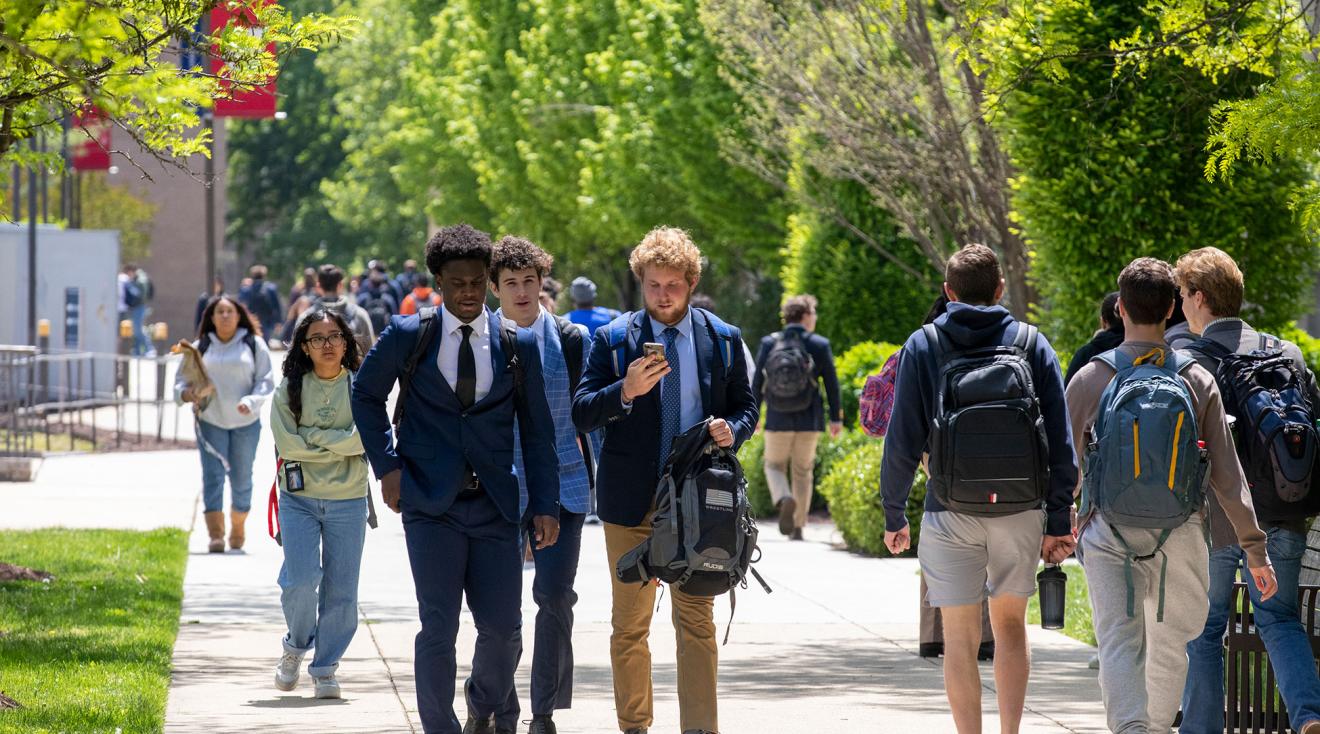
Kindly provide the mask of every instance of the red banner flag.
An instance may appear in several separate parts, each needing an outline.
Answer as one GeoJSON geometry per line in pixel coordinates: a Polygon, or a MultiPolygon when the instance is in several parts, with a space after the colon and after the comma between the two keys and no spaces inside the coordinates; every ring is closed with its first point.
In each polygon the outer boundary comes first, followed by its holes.
{"type": "MultiPolygon", "coordinates": [[[[213,113],[215,117],[262,118],[274,117],[276,112],[276,81],[272,77],[265,85],[253,88],[249,87],[232,90],[232,84],[223,77],[225,62],[213,54],[211,61],[211,73],[221,77],[221,88],[227,92],[232,91],[232,97],[215,99],[213,113]]],[[[212,10],[210,21],[211,33],[218,32],[232,21],[237,26],[245,28],[252,34],[260,36],[263,28],[255,25],[257,19],[249,7],[224,1],[212,10]]],[[[276,51],[275,43],[267,43],[267,51],[273,55],[276,51]]],[[[273,4],[275,0],[265,0],[265,4],[273,4]]]]}
{"type": "Polygon", "coordinates": [[[74,171],[108,170],[111,165],[109,150],[111,143],[111,127],[109,122],[101,111],[92,104],[74,114],[70,145],[70,158],[74,171]]]}

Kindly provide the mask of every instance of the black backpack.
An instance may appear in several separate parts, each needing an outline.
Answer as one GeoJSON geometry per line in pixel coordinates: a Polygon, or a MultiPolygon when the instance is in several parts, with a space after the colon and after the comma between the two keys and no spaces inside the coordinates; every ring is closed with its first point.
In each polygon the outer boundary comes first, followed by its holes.
{"type": "Polygon", "coordinates": [[[1261,333],[1258,348],[1246,354],[1239,354],[1210,339],[1200,338],[1186,348],[1204,355],[1217,363],[1215,376],[1226,412],[1235,419],[1233,430],[1236,449],[1250,488],[1257,517],[1265,521],[1283,521],[1308,518],[1320,512],[1320,492],[1312,490],[1315,463],[1318,458],[1314,408],[1307,393],[1306,381],[1295,363],[1284,354],[1277,338],[1261,333]]]}
{"type": "MultiPolygon", "coordinates": [[[[396,401],[392,422],[396,429],[401,423],[404,413],[404,408],[418,364],[425,355],[439,325],[438,307],[428,306],[419,310],[419,327],[417,339],[412,350],[404,363],[402,372],[399,377],[399,391],[396,401]]],[[[523,368],[518,354],[516,324],[506,318],[499,328],[499,336],[507,367],[514,378],[515,399],[525,404],[525,380],[523,368]]]]}
{"type": "Polygon", "coordinates": [[[361,306],[367,313],[374,332],[377,336],[388,326],[391,315],[389,307],[382,294],[369,294],[361,306]]]}
{"type": "Polygon", "coordinates": [[[656,491],[656,508],[651,518],[651,536],[621,557],[614,572],[622,583],[645,584],[656,578],[691,596],[712,597],[730,592],[732,605],[736,587],[746,587],[749,571],[769,594],[771,589],[750,564],[759,560],[758,531],[746,495],[746,480],[739,460],[731,448],[718,448],[709,434],[709,418],[676,437],[656,491]]]}
{"type": "Polygon", "coordinates": [[[966,514],[984,516],[1009,515],[1041,507],[1049,482],[1048,444],[1034,382],[1031,356],[1035,350],[1039,330],[1019,321],[1012,344],[954,349],[933,323],[922,327],[938,366],[938,392],[933,427],[929,438],[930,458],[929,488],[945,508],[966,514]]]}
{"type": "Polygon", "coordinates": [[[762,370],[764,377],[763,395],[769,408],[778,412],[800,412],[809,409],[818,392],[813,360],[806,347],[805,334],[797,329],[778,332],[772,335],[773,342],[762,370]]]}

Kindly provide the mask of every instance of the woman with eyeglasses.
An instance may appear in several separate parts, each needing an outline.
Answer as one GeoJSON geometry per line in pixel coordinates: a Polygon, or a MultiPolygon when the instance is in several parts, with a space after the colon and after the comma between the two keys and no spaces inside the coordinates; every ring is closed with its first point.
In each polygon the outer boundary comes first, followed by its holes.
{"type": "Polygon", "coordinates": [[[231,295],[223,293],[210,298],[202,313],[196,345],[210,383],[192,386],[181,369],[175,383],[176,400],[194,404],[197,439],[202,466],[204,518],[209,536],[208,550],[213,553],[225,552],[224,484],[228,476],[231,494],[231,528],[228,546],[239,551],[245,543],[245,522],[250,509],[253,480],[253,465],[261,432],[260,412],[274,389],[272,360],[258,323],[241,303],[231,295]]]}
{"type": "Polygon", "coordinates": [[[271,423],[280,463],[277,473],[280,529],[284,561],[279,577],[282,606],[288,630],[283,640],[283,652],[275,674],[275,686],[283,692],[296,688],[304,655],[315,649],[308,671],[314,682],[316,698],[340,698],[340,687],[334,673],[356,631],[358,579],[368,512],[368,471],[364,450],[353,421],[350,403],[351,383],[362,356],[347,324],[337,313],[316,306],[299,321],[283,365],[284,380],[276,391],[271,423]]]}

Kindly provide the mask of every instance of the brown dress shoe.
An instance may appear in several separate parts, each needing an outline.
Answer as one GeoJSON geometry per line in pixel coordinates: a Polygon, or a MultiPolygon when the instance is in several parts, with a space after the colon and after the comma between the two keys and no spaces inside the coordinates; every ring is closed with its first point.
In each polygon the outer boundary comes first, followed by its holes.
{"type": "Polygon", "coordinates": [[[778,508],[779,512],[778,523],[779,530],[783,536],[790,536],[795,526],[796,501],[791,497],[786,497],[779,502],[778,508]]]}

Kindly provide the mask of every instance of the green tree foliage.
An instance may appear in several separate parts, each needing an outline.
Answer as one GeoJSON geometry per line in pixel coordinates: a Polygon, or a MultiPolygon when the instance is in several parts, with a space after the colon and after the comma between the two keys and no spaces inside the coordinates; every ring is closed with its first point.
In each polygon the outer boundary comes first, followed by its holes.
{"type": "Polygon", "coordinates": [[[809,293],[818,297],[818,332],[829,338],[836,355],[863,341],[886,341],[900,344],[916,329],[938,293],[941,276],[911,245],[902,245],[895,225],[885,212],[875,207],[864,188],[852,182],[835,182],[830,186],[831,196],[837,207],[847,210],[847,219],[865,231],[869,239],[882,241],[906,256],[909,267],[927,275],[926,281],[913,278],[836,220],[807,207],[788,217],[787,255],[782,272],[785,294],[809,293]]]}
{"type": "MultiPolygon", "coordinates": [[[[217,4],[206,0],[67,0],[57,3],[17,0],[0,5],[0,162],[34,165],[36,157],[16,145],[44,128],[57,130],[64,116],[92,103],[151,153],[165,160],[207,152],[210,132],[201,128],[198,110],[222,94],[222,82],[232,82],[234,90],[261,84],[277,72],[279,58],[268,52],[266,44],[274,41],[282,53],[316,49],[352,29],[354,20],[311,14],[295,20],[280,5],[251,1],[240,3],[251,11],[263,34],[253,34],[233,23],[213,30],[197,46],[215,48],[227,64],[222,78],[208,73],[181,74],[176,57],[164,54],[171,44],[190,39],[196,22],[217,4]]],[[[62,165],[57,152],[42,157],[43,165],[62,165]]]]}
{"type": "Polygon", "coordinates": [[[767,289],[761,274],[778,270],[782,223],[777,194],[755,176],[720,159],[719,141],[736,120],[737,98],[718,74],[716,58],[696,19],[695,2],[550,0],[446,3],[426,24],[391,21],[397,12],[387,0],[360,0],[356,11],[367,19],[361,37],[320,61],[333,87],[337,112],[346,129],[344,164],[320,186],[334,219],[361,233],[370,246],[415,252],[421,239],[389,237],[374,224],[424,216],[434,225],[464,221],[497,234],[527,235],[555,254],[560,276],[588,274],[601,285],[601,303],[638,303],[626,255],[648,230],[661,223],[687,228],[710,259],[701,289],[719,296],[721,311],[736,323],[753,314],[746,304],[767,289]],[[378,68],[402,67],[397,75],[378,74],[378,68]]]}
{"type": "Polygon", "coordinates": [[[1287,322],[1302,309],[1316,261],[1316,251],[1288,210],[1288,195],[1304,181],[1304,169],[1295,157],[1281,157],[1270,166],[1240,165],[1231,184],[1206,182],[1202,172],[1211,111],[1218,100],[1246,98],[1260,78],[1237,71],[1214,80],[1170,58],[1153,58],[1139,76],[1133,69],[1115,78],[1117,59],[1105,51],[1149,22],[1142,14],[1143,2],[1069,3],[1067,12],[1055,8],[1043,33],[1061,46],[1076,49],[1049,73],[1030,76],[1004,98],[1000,128],[1020,173],[1014,181],[1016,217],[1034,250],[1033,274],[1043,301],[1040,315],[1051,338],[1067,348],[1081,344],[1094,329],[1096,304],[1114,286],[1119,269],[1135,256],[1150,255],[1172,260],[1194,247],[1214,245],[1236,257],[1246,276],[1250,319],[1273,329],[1287,322]]]}

